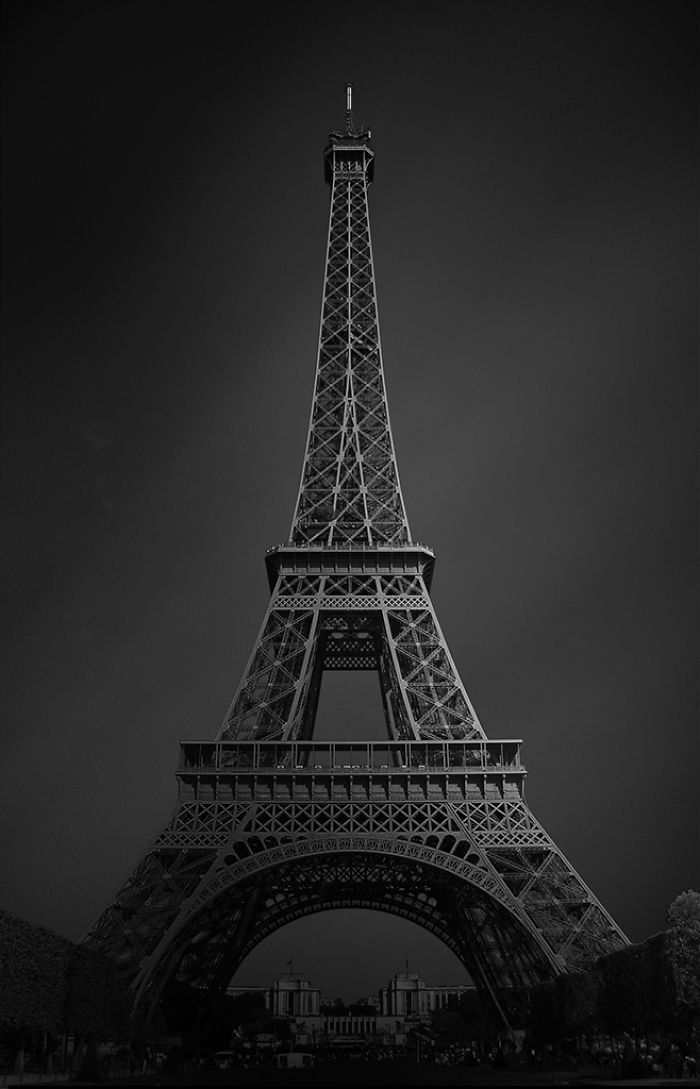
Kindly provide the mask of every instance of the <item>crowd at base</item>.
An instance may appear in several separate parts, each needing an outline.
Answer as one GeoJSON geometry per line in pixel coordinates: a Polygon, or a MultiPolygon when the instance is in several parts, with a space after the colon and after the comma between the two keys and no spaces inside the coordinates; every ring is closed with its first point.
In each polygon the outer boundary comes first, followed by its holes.
{"type": "Polygon", "coordinates": [[[487,1068],[515,1073],[519,1070],[544,1073],[562,1070],[603,1079],[696,1079],[698,1070],[698,1061],[690,1046],[677,1043],[651,1042],[624,1036],[597,1044],[587,1043],[564,1050],[531,1047],[526,1039],[518,1050],[511,1040],[503,1039],[485,1047],[478,1041],[424,1047],[419,1055],[412,1049],[372,1045],[356,1050],[319,1049],[303,1053],[293,1053],[299,1062],[283,1061],[291,1054],[285,1051],[252,1053],[227,1051],[197,1056],[185,1054],[177,1048],[144,1064],[144,1070],[176,1074],[195,1069],[241,1069],[301,1066],[382,1065],[389,1066],[487,1068]]]}
{"type": "Polygon", "coordinates": [[[80,1079],[87,1073],[102,1080],[164,1074],[177,1076],[199,1070],[225,1070],[358,1065],[448,1068],[477,1068],[508,1071],[512,1075],[519,1070],[533,1074],[566,1070],[583,1077],[593,1076],[599,1079],[695,1079],[698,1075],[700,1038],[668,1040],[654,1037],[635,1039],[627,1033],[617,1037],[581,1038],[569,1041],[564,1048],[537,1047],[526,1036],[519,1034],[512,1038],[502,1037],[487,1043],[477,1040],[451,1041],[415,1036],[410,1047],[358,1041],[342,1047],[308,1047],[301,1051],[297,1045],[270,1040],[261,1048],[240,1040],[228,1050],[190,1050],[176,1043],[162,1049],[156,1046],[103,1045],[72,1056],[70,1068],[39,1071],[39,1065],[29,1057],[22,1078],[0,1072],[0,1085],[80,1079]]]}

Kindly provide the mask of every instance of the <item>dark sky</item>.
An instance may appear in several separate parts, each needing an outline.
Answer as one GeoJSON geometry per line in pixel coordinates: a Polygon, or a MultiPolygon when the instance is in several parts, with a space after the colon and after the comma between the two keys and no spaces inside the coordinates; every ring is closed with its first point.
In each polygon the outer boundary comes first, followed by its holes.
{"type": "MultiPolygon", "coordinates": [[[[413,536],[437,550],[433,598],[449,646],[488,735],[524,738],[528,803],[569,859],[633,941],[660,930],[669,900],[698,882],[697,199],[697,29],[694,4],[626,2],[252,3],[24,3],[4,5],[2,350],[3,676],[0,906],[77,940],[104,907],[174,808],[178,741],[216,734],[253,644],[268,600],[263,551],[289,534],[313,385],[329,196],[321,158],[328,130],[342,123],[345,79],[354,81],[356,119],[373,130],[377,159],[370,201],[385,368],[401,480],[413,536]]],[[[268,984],[289,958],[326,992],[353,998],[377,988],[408,961],[432,982],[458,982],[464,975],[452,956],[410,924],[369,913],[341,912],[304,920],[260,945],[236,978],[268,984]]]]}

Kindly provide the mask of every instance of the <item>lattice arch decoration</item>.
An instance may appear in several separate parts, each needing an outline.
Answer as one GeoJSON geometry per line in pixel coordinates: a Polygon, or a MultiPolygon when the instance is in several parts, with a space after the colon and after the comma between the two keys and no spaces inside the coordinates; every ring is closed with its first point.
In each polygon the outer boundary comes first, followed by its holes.
{"type": "Polygon", "coordinates": [[[506,904],[498,881],[492,880],[478,853],[468,851],[463,859],[421,842],[340,837],[265,848],[242,863],[235,852],[215,871],[143,965],[138,982],[138,1002],[153,1007],[166,980],[172,978],[214,991],[225,985],[245,957],[275,930],[307,915],[337,908],[355,908],[388,912],[412,921],[436,936],[466,964],[479,986],[497,1002],[499,992],[517,991],[548,979],[558,966],[550,950],[543,949],[525,913],[513,902],[506,904]]]}

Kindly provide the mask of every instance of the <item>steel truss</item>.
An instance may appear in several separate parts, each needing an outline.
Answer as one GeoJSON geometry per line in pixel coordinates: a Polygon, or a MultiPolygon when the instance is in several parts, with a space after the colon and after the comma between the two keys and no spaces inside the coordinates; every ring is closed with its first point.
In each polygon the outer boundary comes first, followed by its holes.
{"type": "Polygon", "coordinates": [[[627,943],[624,935],[534,817],[526,803],[519,740],[488,740],[456,669],[430,600],[434,553],[410,540],[390,428],[380,345],[367,200],[374,158],[367,133],[355,130],[350,112],[344,133],[333,133],[324,157],[332,198],[315,389],[301,482],[289,540],[265,556],[272,595],[252,654],[216,740],[182,743],[178,804],[174,815],[85,940],[114,957],[133,984],[135,1005],[143,1014],[152,1009],[166,980],[176,977],[212,991],[224,989],[243,958],[270,932],[301,916],[335,907],[373,908],[407,917],[435,934],[461,958],[481,991],[506,1017],[503,996],[574,968],[627,943]],[[312,732],[325,670],[375,670],[379,675],[388,741],[316,743],[312,732]]]}

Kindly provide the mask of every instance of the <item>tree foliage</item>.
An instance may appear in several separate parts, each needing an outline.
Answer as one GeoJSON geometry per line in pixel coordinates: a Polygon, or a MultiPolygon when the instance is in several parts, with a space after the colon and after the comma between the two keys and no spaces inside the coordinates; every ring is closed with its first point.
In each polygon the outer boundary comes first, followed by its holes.
{"type": "Polygon", "coordinates": [[[530,1030],[533,1041],[537,1046],[542,1047],[561,1038],[565,1035],[561,1014],[556,998],[555,981],[541,983],[532,989],[530,999],[530,1030]]]}
{"type": "Polygon", "coordinates": [[[263,992],[239,995],[230,1000],[230,1007],[231,1025],[247,1037],[263,1031],[269,1015],[263,992]]]}
{"type": "Polygon", "coordinates": [[[40,1029],[55,1033],[61,1032],[65,1002],[65,977],[71,942],[41,927],[36,926],[5,912],[0,913],[0,1023],[15,1028],[29,1031],[40,1029]]]}
{"type": "Polygon", "coordinates": [[[37,1030],[58,1034],[66,1030],[82,1034],[93,1033],[99,1037],[117,1037],[127,1030],[129,1005],[126,990],[118,979],[115,967],[107,958],[41,927],[0,911],[0,1024],[28,1032],[37,1030]]]}
{"type": "Polygon", "coordinates": [[[602,958],[599,963],[602,981],[600,1003],[603,1025],[607,1032],[614,1034],[624,1032],[645,1034],[670,1028],[674,1020],[676,1006],[674,985],[668,959],[665,954],[664,934],[658,934],[637,945],[633,945],[602,958]]]}
{"type": "Polygon", "coordinates": [[[369,1003],[365,1000],[358,1000],[347,1007],[349,1014],[353,1016],[371,1016],[377,1013],[377,1008],[369,1003]]]}
{"type": "Polygon", "coordinates": [[[692,1030],[693,1019],[700,1016],[700,893],[688,890],[676,897],[668,909],[665,931],[603,957],[587,971],[572,973],[535,988],[530,992],[530,1030],[536,1043],[541,1045],[592,1032],[600,1028],[612,1035],[686,1034],[692,1030]]]}
{"type": "Polygon", "coordinates": [[[688,1030],[688,1011],[693,1001],[697,1001],[698,963],[694,965],[689,949],[697,918],[685,903],[679,915],[678,932],[670,940],[668,932],[655,935],[645,941],[619,950],[602,958],[586,972],[571,973],[532,989],[530,1001],[530,1026],[534,1041],[540,1045],[602,1030],[612,1035],[626,1033],[636,1036],[688,1030]],[[675,965],[670,950],[672,940],[677,940],[677,961],[675,965]],[[686,988],[681,1002],[677,978],[679,973],[686,988]]]}
{"type": "Polygon", "coordinates": [[[321,1011],[338,1016],[348,1015],[348,1007],[342,998],[338,997],[334,999],[323,999],[321,1002],[321,1011]]]}
{"type": "Polygon", "coordinates": [[[598,971],[593,969],[586,972],[573,972],[556,980],[555,987],[555,1000],[560,1010],[563,1032],[566,1037],[574,1037],[592,1032],[600,1026],[600,999],[601,979],[598,971]]]}
{"type": "Polygon", "coordinates": [[[431,1027],[434,1033],[443,1041],[449,1043],[461,1043],[469,1040],[472,1034],[468,1025],[456,1010],[452,1009],[434,1010],[431,1017],[431,1027]]]}
{"type": "Polygon", "coordinates": [[[75,1033],[92,1034],[99,1038],[123,1038],[128,1035],[130,1004],[128,993],[118,976],[115,964],[103,955],[82,945],[73,945],[70,950],[66,964],[65,987],[65,1021],[75,1033]]]}
{"type": "Polygon", "coordinates": [[[689,890],[678,895],[669,906],[666,917],[665,947],[671,970],[679,1003],[695,1016],[700,1016],[700,892],[689,890]]]}
{"type": "Polygon", "coordinates": [[[444,1041],[450,1043],[464,1043],[480,1036],[483,1029],[484,1013],[478,996],[474,993],[468,993],[451,997],[447,1008],[435,1009],[431,1016],[431,1026],[434,1033],[444,1041]]]}

